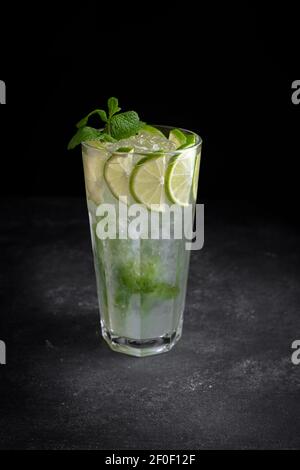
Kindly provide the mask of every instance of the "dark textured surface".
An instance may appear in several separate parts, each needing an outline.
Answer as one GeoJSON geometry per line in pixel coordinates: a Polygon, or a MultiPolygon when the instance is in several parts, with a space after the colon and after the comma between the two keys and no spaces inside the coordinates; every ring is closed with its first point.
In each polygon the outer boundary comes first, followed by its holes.
{"type": "Polygon", "coordinates": [[[0,448],[57,449],[91,448],[106,449],[270,448],[298,448],[300,443],[300,368],[291,364],[291,344],[294,339],[300,339],[299,236],[291,223],[276,216],[258,215],[252,206],[211,203],[206,204],[205,248],[201,251],[192,253],[192,258],[183,338],[171,352],[159,356],[137,359],[112,352],[100,338],[96,294],[86,210],[84,200],[1,201],[1,286],[4,302],[1,308],[0,338],[7,343],[7,365],[0,367],[0,448]]]}

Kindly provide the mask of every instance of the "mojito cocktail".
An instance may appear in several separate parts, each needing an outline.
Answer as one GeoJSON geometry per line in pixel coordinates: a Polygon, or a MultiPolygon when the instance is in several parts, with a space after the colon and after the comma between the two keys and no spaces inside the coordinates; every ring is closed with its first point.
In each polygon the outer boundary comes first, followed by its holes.
{"type": "MultiPolygon", "coordinates": [[[[187,283],[190,251],[186,249],[184,236],[174,236],[177,219],[165,216],[169,208],[190,208],[193,214],[196,198],[200,162],[201,140],[194,132],[159,126],[150,126],[143,123],[129,136],[129,131],[119,135],[109,133],[111,122],[99,133],[108,135],[99,139],[97,134],[86,130],[88,138],[81,142],[85,182],[100,312],[102,333],[109,346],[114,350],[136,356],[145,356],[167,351],[177,342],[181,335],[187,283]],[[149,223],[142,227],[139,219],[135,219],[133,231],[127,230],[133,220],[131,211],[137,204],[146,213],[149,223]],[[104,227],[108,211],[113,217],[114,227],[104,227]]],[[[85,127],[86,120],[78,132],[85,127]]]]}

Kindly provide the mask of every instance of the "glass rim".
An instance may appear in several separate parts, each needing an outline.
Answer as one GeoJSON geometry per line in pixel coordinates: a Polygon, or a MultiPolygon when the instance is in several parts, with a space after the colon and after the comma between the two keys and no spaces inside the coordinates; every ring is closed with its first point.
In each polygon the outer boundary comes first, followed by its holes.
{"type": "MultiPolygon", "coordinates": [[[[178,129],[187,134],[191,134],[196,136],[196,143],[184,149],[178,150],[180,149],[171,150],[167,151],[163,150],[159,151],[148,150],[142,151],[137,151],[131,152],[131,155],[147,155],[155,153],[161,153],[165,155],[172,155],[181,154],[185,150],[191,150],[197,148],[201,146],[203,142],[202,138],[195,132],[184,128],[167,125],[162,125],[148,124],[154,127],[158,129],[158,130],[165,129],[169,130],[178,129]]],[[[102,149],[96,147],[96,146],[88,144],[88,142],[86,141],[81,142],[81,146],[90,149],[101,151],[102,149]]],[[[124,152],[111,151],[116,154],[124,155],[124,152]]],[[[100,131],[104,130],[104,128],[101,128],[100,131]]],[[[109,149],[106,150],[110,151],[109,149]]]]}

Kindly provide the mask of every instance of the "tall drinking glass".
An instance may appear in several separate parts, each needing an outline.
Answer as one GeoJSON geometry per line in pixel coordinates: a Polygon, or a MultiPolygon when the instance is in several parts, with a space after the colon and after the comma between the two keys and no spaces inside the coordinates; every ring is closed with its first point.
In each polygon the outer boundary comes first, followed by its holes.
{"type": "MultiPolygon", "coordinates": [[[[181,337],[188,275],[190,251],[186,249],[186,238],[175,235],[177,223],[181,223],[185,217],[176,218],[171,210],[169,220],[166,214],[169,208],[178,207],[181,211],[189,206],[193,215],[196,200],[202,141],[200,137],[191,132],[184,130],[186,135],[193,135],[195,143],[186,149],[169,151],[137,151],[133,146],[112,151],[108,144],[82,143],[83,164],[98,296],[102,333],[103,337],[113,350],[135,356],[144,356],[161,353],[170,350],[181,337]],[[148,228],[134,231],[134,236],[128,236],[128,222],[134,221],[130,211],[134,208],[134,204],[141,204],[149,224],[148,228]],[[104,237],[105,220],[115,212],[115,230],[108,231],[104,237]],[[150,230],[151,219],[154,229],[150,230]],[[164,226],[170,222],[170,228],[164,226]],[[168,236],[161,236],[164,231],[168,236]]],[[[160,126],[155,126],[163,135],[168,135],[171,128],[160,126]]]]}

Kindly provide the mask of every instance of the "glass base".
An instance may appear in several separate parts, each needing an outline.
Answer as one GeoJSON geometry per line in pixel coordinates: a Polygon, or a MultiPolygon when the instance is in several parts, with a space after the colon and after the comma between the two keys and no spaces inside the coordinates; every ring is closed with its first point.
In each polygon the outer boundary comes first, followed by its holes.
{"type": "Polygon", "coordinates": [[[164,353],[169,351],[180,339],[182,330],[181,325],[178,328],[172,335],[165,335],[160,337],[148,339],[136,339],[117,336],[113,334],[102,324],[102,336],[108,344],[110,348],[114,351],[137,357],[142,357],[164,353]]]}

